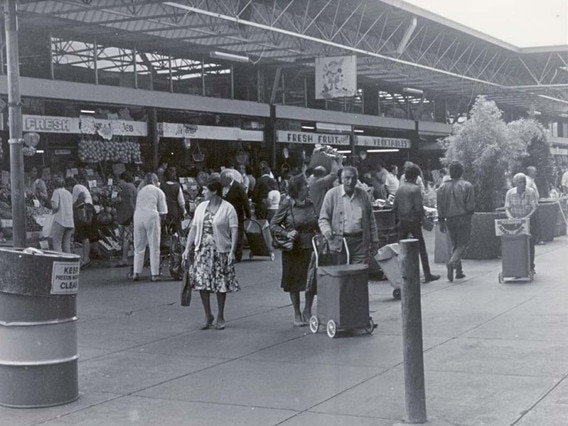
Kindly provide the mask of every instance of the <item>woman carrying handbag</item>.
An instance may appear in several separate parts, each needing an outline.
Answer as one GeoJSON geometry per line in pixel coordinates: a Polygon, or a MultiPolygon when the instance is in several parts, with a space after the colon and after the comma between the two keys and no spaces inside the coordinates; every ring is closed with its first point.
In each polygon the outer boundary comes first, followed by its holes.
{"type": "Polygon", "coordinates": [[[306,292],[305,299],[305,305],[303,313],[300,309],[300,292],[306,291],[306,282],[312,251],[312,239],[318,229],[318,220],[313,203],[307,198],[308,192],[308,185],[305,176],[301,174],[290,179],[288,190],[288,197],[281,202],[280,206],[270,223],[271,232],[276,239],[286,238],[293,241],[292,250],[282,250],[282,273],[281,286],[284,292],[289,292],[294,311],[294,326],[298,327],[305,326],[309,320],[314,297],[314,294],[306,292]]]}

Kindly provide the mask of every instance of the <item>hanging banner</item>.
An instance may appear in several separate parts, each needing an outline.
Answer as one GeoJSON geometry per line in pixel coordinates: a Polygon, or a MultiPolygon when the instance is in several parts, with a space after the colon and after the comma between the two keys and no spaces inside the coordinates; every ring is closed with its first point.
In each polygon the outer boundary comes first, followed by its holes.
{"type": "Polygon", "coordinates": [[[284,143],[316,144],[329,145],[350,145],[350,135],[333,134],[313,133],[291,131],[277,130],[277,142],[284,143]]]}
{"type": "Polygon", "coordinates": [[[177,123],[158,123],[158,132],[161,137],[174,138],[181,138],[225,140],[236,141],[240,140],[249,141],[260,142],[264,141],[264,136],[263,131],[253,130],[245,130],[234,127],[211,126],[177,123]]]}
{"type": "Polygon", "coordinates": [[[315,58],[315,99],[325,99],[347,97],[355,96],[357,88],[357,70],[356,55],[347,56],[315,58]]]}
{"type": "Polygon", "coordinates": [[[98,119],[91,117],[64,117],[50,116],[22,115],[23,132],[53,133],[76,134],[98,134],[106,139],[110,139],[113,135],[120,136],[148,136],[148,127],[146,122],[119,120],[110,120],[98,119]]]}
{"type": "Polygon", "coordinates": [[[362,146],[385,148],[410,149],[411,145],[411,141],[409,139],[399,138],[378,137],[368,136],[356,136],[356,140],[355,145],[362,146]]]}

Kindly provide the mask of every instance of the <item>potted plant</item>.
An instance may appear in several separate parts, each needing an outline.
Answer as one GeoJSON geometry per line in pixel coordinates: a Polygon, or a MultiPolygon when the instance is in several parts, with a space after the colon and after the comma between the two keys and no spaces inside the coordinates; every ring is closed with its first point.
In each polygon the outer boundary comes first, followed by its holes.
{"type": "Polygon", "coordinates": [[[558,218],[560,214],[560,205],[557,199],[549,199],[549,189],[554,181],[554,168],[552,156],[544,128],[540,123],[533,119],[521,119],[509,123],[508,127],[512,137],[519,140],[526,148],[526,153],[520,161],[521,165],[516,170],[520,172],[526,172],[527,167],[534,166],[537,170],[537,175],[534,179],[540,196],[539,205],[536,218],[538,222],[539,232],[538,238],[544,241],[551,241],[556,234],[557,229],[558,218]]]}
{"type": "Polygon", "coordinates": [[[496,258],[500,255],[500,239],[495,236],[494,225],[494,219],[504,217],[504,212],[496,212],[497,208],[503,206],[507,185],[507,172],[511,164],[517,163],[526,153],[524,145],[517,139],[511,137],[507,125],[502,118],[502,112],[493,101],[489,101],[483,96],[478,96],[470,112],[468,119],[463,124],[455,124],[451,135],[443,139],[446,150],[444,162],[448,163],[454,160],[460,161],[464,166],[464,178],[473,184],[475,192],[475,213],[472,220],[472,237],[463,258],[481,259],[496,258]]]}

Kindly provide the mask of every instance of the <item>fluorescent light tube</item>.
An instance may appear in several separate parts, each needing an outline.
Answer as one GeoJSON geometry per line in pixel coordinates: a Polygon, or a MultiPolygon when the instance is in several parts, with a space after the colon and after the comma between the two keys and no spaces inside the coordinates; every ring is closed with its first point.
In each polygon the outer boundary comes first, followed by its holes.
{"type": "Polygon", "coordinates": [[[80,112],[86,114],[94,114],[97,112],[94,110],[81,109],[80,112]]]}
{"type": "Polygon", "coordinates": [[[224,52],[217,51],[214,51],[210,52],[210,57],[218,59],[222,59],[237,62],[249,62],[249,58],[248,56],[240,55],[224,52]]]}

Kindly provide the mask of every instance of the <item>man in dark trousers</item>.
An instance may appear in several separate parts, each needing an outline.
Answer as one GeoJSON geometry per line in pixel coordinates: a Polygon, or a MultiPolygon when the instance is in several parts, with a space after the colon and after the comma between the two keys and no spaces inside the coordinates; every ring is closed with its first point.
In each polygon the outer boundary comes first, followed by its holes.
{"type": "Polygon", "coordinates": [[[257,179],[255,188],[252,199],[255,205],[255,214],[257,219],[267,219],[267,211],[266,200],[269,193],[271,189],[271,181],[275,181],[272,176],[272,172],[268,166],[261,166],[261,177],[257,179]]]}
{"type": "Polygon", "coordinates": [[[393,207],[394,212],[397,216],[399,221],[399,225],[398,234],[399,240],[407,238],[411,235],[419,241],[419,250],[424,276],[424,282],[426,283],[440,279],[440,275],[431,274],[428,257],[422,232],[422,222],[424,215],[423,198],[421,188],[417,183],[417,179],[420,175],[420,169],[415,164],[411,163],[405,169],[405,179],[396,192],[393,207]]]}
{"type": "Polygon", "coordinates": [[[464,277],[461,260],[470,238],[471,230],[472,216],[474,212],[475,204],[474,189],[472,184],[462,178],[464,167],[459,161],[452,161],[449,167],[450,179],[443,182],[437,192],[437,201],[438,217],[440,225],[440,230],[448,233],[452,246],[452,254],[447,264],[447,278],[451,283],[454,278],[454,269],[456,273],[455,278],[460,279],[464,277]]]}
{"type": "Polygon", "coordinates": [[[236,263],[242,261],[242,253],[244,233],[244,219],[251,219],[251,212],[248,198],[243,186],[234,180],[233,177],[229,171],[223,171],[221,174],[221,182],[223,186],[223,198],[231,204],[236,210],[238,221],[238,237],[235,256],[236,263]]]}

